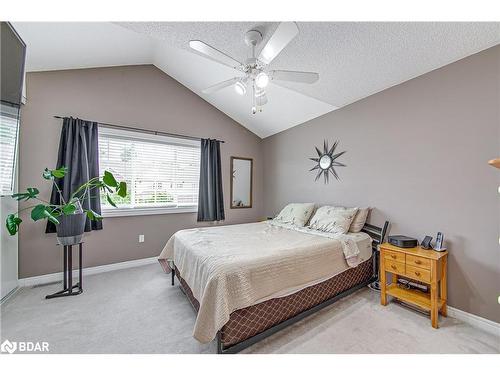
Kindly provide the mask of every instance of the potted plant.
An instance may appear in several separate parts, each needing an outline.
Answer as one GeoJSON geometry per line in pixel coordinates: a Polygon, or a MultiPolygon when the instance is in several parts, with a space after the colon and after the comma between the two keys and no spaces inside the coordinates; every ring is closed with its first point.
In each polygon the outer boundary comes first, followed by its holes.
{"type": "Polygon", "coordinates": [[[93,220],[101,220],[102,216],[90,209],[83,208],[81,203],[85,200],[92,189],[103,190],[107,200],[112,206],[117,207],[110,194],[116,193],[119,197],[126,197],[127,193],[127,187],[125,182],[118,182],[110,171],[105,171],[103,177],[95,177],[78,187],[68,200],[65,200],[56,180],[65,176],[68,170],[66,167],[50,170],[46,168],[42,175],[44,179],[51,181],[59,196],[61,204],[52,204],[40,198],[39,197],[39,189],[32,187],[27,188],[25,192],[16,193],[11,196],[18,201],[28,201],[33,200],[38,202],[15,213],[9,214],[6,219],[6,227],[10,235],[15,235],[18,231],[22,220],[19,216],[20,212],[31,209],[31,219],[35,221],[47,219],[56,225],[58,242],[62,245],[72,245],[81,242],[85,227],[86,218],[93,220]]]}

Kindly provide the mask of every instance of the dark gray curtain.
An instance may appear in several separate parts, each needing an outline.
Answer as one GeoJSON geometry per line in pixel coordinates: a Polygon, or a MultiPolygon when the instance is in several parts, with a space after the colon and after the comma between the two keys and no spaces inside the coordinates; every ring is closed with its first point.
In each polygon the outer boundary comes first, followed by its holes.
{"type": "MultiPolygon", "coordinates": [[[[62,191],[64,199],[67,201],[73,192],[82,184],[95,177],[99,176],[98,143],[98,123],[70,117],[70,118],[65,117],[63,121],[58,153],[57,168],[65,166],[69,169],[65,177],[55,180],[62,191]]],[[[99,190],[95,188],[90,190],[86,199],[82,203],[83,208],[90,209],[100,214],[101,212],[99,190]]],[[[85,228],[85,232],[102,229],[102,221],[91,221],[87,218],[85,228]]],[[[59,196],[55,188],[53,188],[50,202],[53,204],[60,204],[59,196]]],[[[56,232],[55,224],[47,221],[46,233],[51,233],[56,232]]]]}
{"type": "Polygon", "coordinates": [[[198,208],[198,221],[218,221],[225,220],[222,182],[220,147],[220,141],[209,139],[201,139],[201,146],[200,173],[198,208]]]}

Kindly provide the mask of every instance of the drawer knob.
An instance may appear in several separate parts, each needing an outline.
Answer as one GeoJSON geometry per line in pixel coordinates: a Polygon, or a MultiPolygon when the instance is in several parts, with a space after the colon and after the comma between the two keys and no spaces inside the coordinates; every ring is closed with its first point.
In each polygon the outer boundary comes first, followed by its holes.
{"type": "Polygon", "coordinates": [[[391,265],[391,268],[395,270],[398,268],[394,265],[391,265]]]}
{"type": "Polygon", "coordinates": [[[397,258],[396,255],[391,255],[391,258],[396,259],[397,258]]]}
{"type": "Polygon", "coordinates": [[[416,276],[420,276],[421,275],[420,272],[416,271],[415,274],[416,276]]]}
{"type": "Polygon", "coordinates": [[[415,260],[416,265],[417,264],[421,264],[421,261],[419,260],[415,260]]]}

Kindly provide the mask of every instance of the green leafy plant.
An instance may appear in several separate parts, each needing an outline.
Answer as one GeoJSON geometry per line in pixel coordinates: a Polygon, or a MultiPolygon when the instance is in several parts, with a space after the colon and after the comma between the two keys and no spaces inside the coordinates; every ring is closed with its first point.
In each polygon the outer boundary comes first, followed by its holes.
{"type": "MultiPolygon", "coordinates": [[[[19,201],[28,201],[32,200],[40,202],[31,206],[25,208],[15,213],[9,214],[6,219],[6,227],[10,235],[15,235],[18,231],[22,220],[19,216],[20,212],[31,209],[31,219],[35,221],[46,219],[55,224],[59,224],[58,218],[62,215],[72,215],[79,211],[81,206],[80,202],[85,200],[89,193],[93,189],[98,189],[102,190],[107,202],[114,207],[117,207],[110,194],[116,194],[124,199],[127,195],[127,186],[125,182],[118,182],[110,171],[105,171],[102,178],[96,177],[91,179],[77,188],[67,201],[64,198],[61,190],[56,181],[66,175],[69,170],[65,167],[51,170],[47,168],[43,171],[42,176],[45,180],[51,181],[59,195],[61,204],[52,204],[40,198],[38,189],[34,187],[27,188],[25,192],[16,193],[11,197],[19,201]]],[[[90,209],[82,209],[90,220],[101,220],[102,216],[90,209]]]]}

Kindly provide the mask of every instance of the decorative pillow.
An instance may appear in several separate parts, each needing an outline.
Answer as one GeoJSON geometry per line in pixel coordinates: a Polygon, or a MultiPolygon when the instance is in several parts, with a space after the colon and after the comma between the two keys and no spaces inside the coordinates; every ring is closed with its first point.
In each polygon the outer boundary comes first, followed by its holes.
{"type": "Polygon", "coordinates": [[[350,226],[349,231],[355,233],[360,232],[366,222],[367,218],[368,215],[371,209],[370,207],[365,207],[367,208],[359,208],[350,226]]]}
{"type": "Polygon", "coordinates": [[[315,204],[313,203],[291,203],[284,207],[278,215],[273,219],[281,223],[294,225],[302,227],[306,224],[314,210],[315,204]]]}
{"type": "Polygon", "coordinates": [[[347,233],[352,222],[358,210],[357,208],[349,208],[329,206],[323,206],[318,209],[310,221],[309,228],[312,229],[327,232],[341,234],[347,233]]]}

